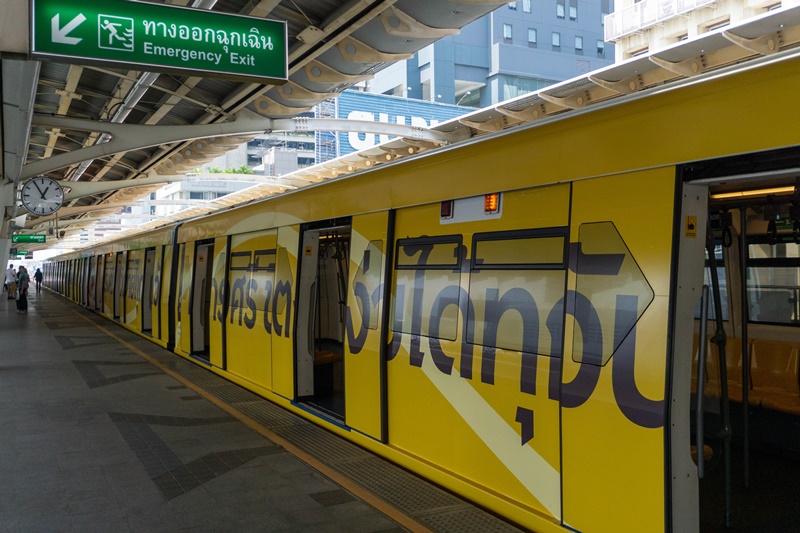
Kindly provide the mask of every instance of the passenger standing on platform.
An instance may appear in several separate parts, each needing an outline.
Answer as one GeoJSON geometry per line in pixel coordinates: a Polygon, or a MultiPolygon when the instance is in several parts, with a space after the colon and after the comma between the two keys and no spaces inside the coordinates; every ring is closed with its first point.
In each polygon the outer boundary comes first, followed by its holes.
{"type": "Polygon", "coordinates": [[[14,269],[14,265],[11,263],[5,273],[5,281],[8,291],[8,299],[13,299],[16,297],[17,281],[17,277],[16,272],[14,269]]]}
{"type": "Polygon", "coordinates": [[[19,269],[17,283],[19,292],[19,296],[16,303],[18,312],[21,313],[27,313],[27,299],[29,283],[30,279],[27,270],[24,266],[20,266],[19,269]]]}
{"type": "Polygon", "coordinates": [[[34,275],[34,278],[36,282],[36,292],[39,293],[41,289],[41,284],[43,279],[43,275],[40,269],[38,267],[34,275]]]}

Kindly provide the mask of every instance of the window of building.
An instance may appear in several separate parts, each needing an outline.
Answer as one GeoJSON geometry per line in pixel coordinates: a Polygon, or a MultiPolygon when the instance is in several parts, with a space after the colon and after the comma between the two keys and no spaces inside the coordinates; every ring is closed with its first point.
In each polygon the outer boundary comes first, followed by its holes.
{"type": "Polygon", "coordinates": [[[523,0],[522,3],[522,8],[523,12],[530,13],[531,11],[531,0],[523,0]]]}
{"type": "Polygon", "coordinates": [[[504,23],[503,26],[503,38],[506,40],[511,40],[512,38],[512,26],[513,25],[504,23]]]}
{"type": "Polygon", "coordinates": [[[560,48],[561,44],[561,36],[559,32],[553,32],[551,38],[551,43],[554,48],[560,48]]]}
{"type": "Polygon", "coordinates": [[[563,19],[565,18],[565,5],[563,0],[559,0],[556,5],[557,17],[563,19]]]}
{"type": "Polygon", "coordinates": [[[597,40],[597,53],[598,57],[605,57],[605,42],[601,40],[597,40]]]}
{"type": "Polygon", "coordinates": [[[507,100],[518,97],[523,94],[527,94],[554,84],[557,80],[538,78],[525,78],[517,76],[503,75],[499,75],[498,79],[502,84],[502,100],[507,100]]]}
{"type": "Polygon", "coordinates": [[[570,0],[569,13],[570,20],[575,21],[577,20],[578,14],[578,7],[577,0],[570,0]]]}
{"type": "Polygon", "coordinates": [[[575,39],[575,49],[576,53],[582,53],[583,51],[583,37],[581,36],[576,36],[575,39]]]}
{"type": "Polygon", "coordinates": [[[189,193],[189,199],[192,200],[200,200],[204,199],[203,196],[203,192],[191,191],[189,193]]]}
{"type": "Polygon", "coordinates": [[[528,42],[529,46],[534,47],[536,46],[537,42],[537,30],[529,27],[528,32],[528,42]]]}
{"type": "Polygon", "coordinates": [[[702,32],[711,32],[730,25],[730,18],[726,17],[721,19],[715,20],[708,23],[703,27],[702,32]]]}
{"type": "Polygon", "coordinates": [[[513,2],[509,2],[508,4],[508,8],[512,10],[516,10],[517,8],[517,2],[515,1],[513,2]]]}

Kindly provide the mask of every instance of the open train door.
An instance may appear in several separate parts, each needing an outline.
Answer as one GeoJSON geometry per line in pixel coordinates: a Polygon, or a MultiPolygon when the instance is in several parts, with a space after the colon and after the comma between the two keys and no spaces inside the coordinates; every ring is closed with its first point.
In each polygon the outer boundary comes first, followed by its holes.
{"type": "Polygon", "coordinates": [[[352,428],[381,441],[386,442],[385,405],[385,393],[386,381],[385,366],[386,326],[383,314],[384,310],[387,252],[391,250],[389,225],[391,214],[387,211],[353,217],[352,224],[350,263],[346,314],[345,357],[345,382],[346,424],[352,428]]]}

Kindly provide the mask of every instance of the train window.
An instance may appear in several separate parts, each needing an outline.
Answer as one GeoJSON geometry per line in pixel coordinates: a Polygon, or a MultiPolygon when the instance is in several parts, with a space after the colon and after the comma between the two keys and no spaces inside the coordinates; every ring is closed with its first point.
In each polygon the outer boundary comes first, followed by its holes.
{"type": "Polygon", "coordinates": [[[462,239],[460,235],[441,237],[426,237],[398,239],[395,260],[396,271],[392,306],[393,314],[392,323],[398,332],[447,340],[455,340],[457,335],[460,297],[459,287],[462,239]]]}
{"type": "Polygon", "coordinates": [[[531,234],[531,232],[504,232],[488,234],[475,234],[473,249],[473,269],[488,268],[537,268],[558,266],[563,267],[565,260],[565,246],[566,234],[552,236],[531,234]]]}
{"type": "Polygon", "coordinates": [[[229,301],[230,317],[234,316],[234,312],[243,309],[250,307],[262,312],[271,312],[269,305],[273,296],[276,255],[276,250],[257,250],[251,251],[234,252],[230,254],[230,271],[247,271],[248,274],[231,275],[230,284],[230,297],[229,301]]]}
{"type": "Polygon", "coordinates": [[[551,311],[557,307],[564,297],[566,286],[566,228],[555,229],[475,234],[473,241],[474,258],[470,274],[469,291],[471,301],[468,338],[478,345],[545,355],[561,352],[563,322],[559,315],[558,327],[548,323],[551,311]]]}
{"type": "Polygon", "coordinates": [[[230,270],[249,270],[251,265],[251,252],[235,252],[230,254],[230,270]]]}
{"type": "Polygon", "coordinates": [[[254,268],[257,270],[275,270],[276,253],[275,250],[257,250],[254,254],[254,268]]]}
{"type": "Polygon", "coordinates": [[[753,243],[748,246],[747,290],[750,321],[755,322],[794,325],[800,324],[800,246],[793,242],[772,243],[753,243]]]}
{"type": "Polygon", "coordinates": [[[450,236],[446,237],[424,237],[408,239],[401,239],[397,240],[396,269],[455,269],[460,268],[460,258],[461,236],[450,236]]]}
{"type": "Polygon", "coordinates": [[[573,309],[575,321],[572,356],[575,362],[598,365],[605,365],[633,330],[637,322],[654,298],[654,292],[617,229],[612,222],[582,223],[579,229],[579,247],[576,253],[575,265],[576,281],[575,299],[573,309]]]}
{"type": "MultiPolygon", "coordinates": [[[[720,289],[722,316],[723,321],[729,321],[728,286],[722,244],[715,244],[715,258],[720,289]]],[[[706,257],[703,283],[710,288],[712,287],[711,270],[707,250],[704,257],[706,257]]],[[[713,300],[709,297],[708,308],[708,320],[715,320],[716,316],[713,300]]],[[[701,308],[699,299],[695,307],[694,315],[696,320],[700,320],[701,308]]]]}

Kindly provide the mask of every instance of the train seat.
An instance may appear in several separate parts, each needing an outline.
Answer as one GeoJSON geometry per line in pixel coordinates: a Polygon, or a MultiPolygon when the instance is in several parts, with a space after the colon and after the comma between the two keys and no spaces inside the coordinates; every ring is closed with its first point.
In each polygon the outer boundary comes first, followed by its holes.
{"type": "Polygon", "coordinates": [[[754,393],[759,396],[763,407],[800,415],[800,380],[799,372],[800,358],[800,345],[762,340],[753,341],[751,355],[751,374],[754,393]]]}

